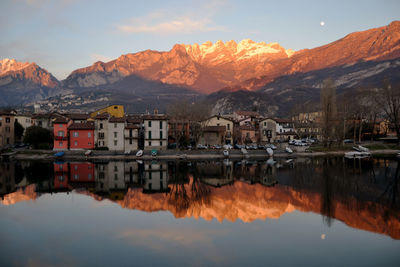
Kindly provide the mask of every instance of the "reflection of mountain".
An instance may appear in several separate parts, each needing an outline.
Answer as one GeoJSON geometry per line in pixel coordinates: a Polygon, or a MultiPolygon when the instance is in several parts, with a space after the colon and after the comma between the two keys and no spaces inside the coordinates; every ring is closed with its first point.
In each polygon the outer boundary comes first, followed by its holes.
{"type": "Polygon", "coordinates": [[[269,218],[276,219],[295,210],[320,214],[330,226],[330,217],[339,220],[352,227],[391,236],[396,239],[400,239],[400,223],[399,202],[395,195],[398,185],[395,175],[396,165],[393,161],[360,162],[346,161],[339,159],[311,159],[303,162],[297,160],[294,168],[272,168],[261,162],[244,162],[226,165],[220,162],[166,163],[111,162],[98,164],[73,162],[54,165],[54,180],[37,183],[36,189],[33,185],[4,196],[3,204],[11,204],[29,199],[34,199],[40,195],[35,192],[51,192],[82,188],[78,193],[88,195],[99,201],[106,198],[118,203],[121,207],[148,212],[169,211],[177,218],[197,218],[235,221],[239,219],[245,222],[269,218]],[[266,186],[264,179],[270,180],[275,179],[280,182],[273,187],[266,186]],[[375,175],[371,181],[371,170],[375,175]]]}

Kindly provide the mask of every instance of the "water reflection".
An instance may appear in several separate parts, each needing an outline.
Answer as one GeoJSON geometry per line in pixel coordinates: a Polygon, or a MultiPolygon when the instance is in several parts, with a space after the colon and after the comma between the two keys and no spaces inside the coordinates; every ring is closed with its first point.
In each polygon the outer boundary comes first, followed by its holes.
{"type": "Polygon", "coordinates": [[[400,202],[398,197],[399,161],[388,159],[358,160],[350,160],[339,157],[334,158],[304,158],[293,160],[283,159],[273,163],[264,161],[241,161],[233,162],[228,160],[208,162],[194,161],[176,161],[172,162],[160,161],[73,162],[0,162],[0,184],[2,203],[6,205],[37,198],[46,193],[69,192],[73,190],[90,196],[97,200],[109,199],[124,208],[153,212],[163,210],[171,212],[177,218],[188,217],[234,221],[239,219],[245,222],[251,222],[257,219],[278,218],[284,214],[296,210],[321,214],[324,223],[329,226],[337,219],[352,227],[387,235],[400,240],[400,202]]]}

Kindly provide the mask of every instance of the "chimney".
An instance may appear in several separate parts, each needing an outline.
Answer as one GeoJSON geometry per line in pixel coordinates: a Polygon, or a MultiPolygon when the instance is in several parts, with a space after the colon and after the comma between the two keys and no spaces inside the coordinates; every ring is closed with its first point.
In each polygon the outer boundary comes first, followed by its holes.
{"type": "Polygon", "coordinates": [[[154,110],[154,114],[157,115],[158,113],[158,109],[156,107],[154,110]]]}

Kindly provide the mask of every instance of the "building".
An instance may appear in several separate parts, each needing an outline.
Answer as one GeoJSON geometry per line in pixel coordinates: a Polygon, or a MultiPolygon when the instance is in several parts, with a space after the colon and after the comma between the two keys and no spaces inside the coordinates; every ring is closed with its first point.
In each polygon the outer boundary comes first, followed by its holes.
{"type": "Polygon", "coordinates": [[[69,149],[68,136],[68,126],[73,122],[65,118],[61,117],[56,119],[53,122],[53,133],[54,139],[53,150],[67,150],[69,149]]]}
{"type": "Polygon", "coordinates": [[[110,119],[109,117],[107,128],[108,126],[108,146],[109,150],[116,151],[124,151],[124,133],[126,118],[124,117],[119,118],[115,117],[111,117],[110,119]]]}
{"type": "Polygon", "coordinates": [[[122,105],[113,105],[100,109],[91,113],[90,112],[90,117],[93,118],[100,114],[107,113],[111,115],[113,117],[120,118],[124,117],[125,113],[124,112],[124,106],[122,105]]]}
{"type": "Polygon", "coordinates": [[[246,144],[257,143],[257,137],[258,137],[256,129],[253,125],[249,124],[245,124],[247,125],[243,125],[239,126],[240,137],[238,141],[242,144],[246,144]]]}
{"type": "Polygon", "coordinates": [[[136,123],[128,122],[129,121],[128,119],[124,130],[124,150],[125,152],[138,150],[139,148],[139,134],[141,127],[141,125],[136,123]]]}
{"type": "Polygon", "coordinates": [[[225,140],[226,132],[226,127],[224,126],[207,126],[203,127],[202,132],[199,139],[199,144],[210,145],[222,145],[226,144],[226,138],[225,140]]]}
{"type": "Polygon", "coordinates": [[[260,116],[261,115],[257,112],[251,111],[235,111],[233,114],[233,118],[238,121],[249,118],[259,118],[260,116]]]}
{"type": "Polygon", "coordinates": [[[5,111],[0,111],[0,148],[3,147],[9,146],[15,143],[14,127],[15,119],[16,112],[15,112],[11,110],[3,110],[5,111]]]}
{"type": "Polygon", "coordinates": [[[269,143],[273,143],[275,142],[277,137],[276,132],[277,127],[276,125],[276,121],[270,118],[264,118],[266,119],[261,119],[259,123],[259,129],[260,143],[263,144],[269,143]]]}
{"type": "Polygon", "coordinates": [[[294,125],[292,121],[293,120],[285,119],[275,119],[276,123],[276,129],[277,139],[281,142],[286,142],[297,138],[297,134],[294,129],[294,125]]]}
{"type": "Polygon", "coordinates": [[[32,116],[31,114],[17,114],[15,117],[15,121],[19,123],[24,129],[23,137],[25,134],[26,129],[34,125],[33,121],[32,116]]]}
{"type": "Polygon", "coordinates": [[[150,115],[143,115],[144,133],[144,149],[167,149],[168,127],[168,119],[166,115],[158,114],[154,114],[150,115]]]}
{"type": "Polygon", "coordinates": [[[77,123],[71,123],[68,127],[69,145],[71,150],[92,149],[94,148],[94,132],[95,128],[94,123],[93,121],[87,121],[89,122],[77,123]]]}
{"type": "Polygon", "coordinates": [[[53,122],[56,118],[63,117],[65,117],[64,116],[58,113],[47,113],[45,114],[34,114],[32,117],[33,122],[35,126],[37,126],[53,131],[53,122]]]}
{"type": "Polygon", "coordinates": [[[108,148],[108,121],[110,117],[111,116],[107,113],[104,113],[97,115],[93,118],[95,126],[95,147],[100,148],[108,148]]]}
{"type": "Polygon", "coordinates": [[[169,192],[167,170],[167,163],[165,162],[145,162],[144,165],[144,173],[143,192],[146,193],[154,193],[169,192]]]}
{"type": "Polygon", "coordinates": [[[168,123],[168,143],[170,144],[174,143],[178,143],[182,140],[189,142],[190,140],[190,122],[187,120],[169,120],[168,123]]]}
{"type": "MultiPolygon", "coordinates": [[[[211,126],[221,126],[225,127],[224,135],[221,139],[221,136],[218,136],[218,140],[222,140],[222,144],[233,144],[233,134],[234,122],[231,118],[223,117],[218,115],[214,115],[207,119],[201,122],[201,123],[203,130],[203,135],[208,133],[209,132],[213,134],[211,135],[215,135],[215,133],[221,134],[220,128],[208,128],[211,126]],[[215,130],[219,130],[216,133],[215,130]]],[[[214,145],[213,143],[209,143],[209,144],[214,145]]],[[[221,144],[219,141],[217,144],[221,144]]]]}

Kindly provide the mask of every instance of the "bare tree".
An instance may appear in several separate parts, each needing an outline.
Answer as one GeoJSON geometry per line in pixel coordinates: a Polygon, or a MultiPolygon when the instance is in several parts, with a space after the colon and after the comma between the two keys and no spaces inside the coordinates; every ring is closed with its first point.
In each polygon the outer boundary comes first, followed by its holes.
{"type": "Polygon", "coordinates": [[[325,147],[331,144],[333,138],[332,138],[335,132],[335,125],[337,121],[336,119],[337,115],[336,96],[336,88],[333,81],[329,79],[324,81],[321,91],[321,97],[322,119],[321,121],[323,141],[325,147]]]}
{"type": "Polygon", "coordinates": [[[375,98],[378,104],[389,121],[394,127],[396,131],[397,139],[397,143],[400,143],[400,84],[393,85],[386,81],[385,80],[383,88],[377,90],[377,94],[375,98]]]}

